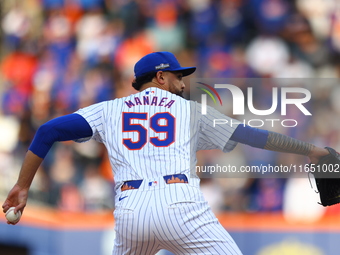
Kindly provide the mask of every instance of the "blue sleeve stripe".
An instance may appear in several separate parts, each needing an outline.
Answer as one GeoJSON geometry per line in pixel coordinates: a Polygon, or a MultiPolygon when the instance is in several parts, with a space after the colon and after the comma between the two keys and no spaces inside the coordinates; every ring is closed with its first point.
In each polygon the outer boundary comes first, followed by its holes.
{"type": "Polygon", "coordinates": [[[253,147],[259,148],[263,149],[265,146],[267,142],[268,135],[268,131],[266,130],[259,129],[239,124],[237,128],[235,130],[230,139],[237,142],[249,145],[253,147]]]}
{"type": "Polygon", "coordinates": [[[52,146],[54,142],[59,141],[63,141],[74,140],[82,138],[91,137],[93,133],[91,128],[87,121],[79,114],[74,113],[53,119],[47,122],[40,127],[37,132],[29,148],[33,153],[42,158],[44,158],[52,146]]]}

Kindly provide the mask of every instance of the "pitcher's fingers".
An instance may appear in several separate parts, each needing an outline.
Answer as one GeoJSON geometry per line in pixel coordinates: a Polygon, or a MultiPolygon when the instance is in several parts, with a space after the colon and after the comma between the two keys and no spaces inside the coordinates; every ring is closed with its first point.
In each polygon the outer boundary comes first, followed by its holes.
{"type": "Polygon", "coordinates": [[[15,207],[14,212],[17,213],[19,211],[22,213],[26,205],[26,203],[22,202],[24,203],[21,203],[15,207]]]}
{"type": "Polygon", "coordinates": [[[10,206],[6,201],[2,206],[4,214],[5,212],[6,214],[7,210],[11,207],[10,206]]]}

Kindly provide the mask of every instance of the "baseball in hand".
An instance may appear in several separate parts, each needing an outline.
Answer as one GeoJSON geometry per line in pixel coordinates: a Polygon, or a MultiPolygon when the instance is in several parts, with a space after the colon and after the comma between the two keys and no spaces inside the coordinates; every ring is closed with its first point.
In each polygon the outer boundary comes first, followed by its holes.
{"type": "Polygon", "coordinates": [[[21,214],[21,212],[19,211],[16,213],[14,213],[14,211],[15,207],[11,207],[11,209],[10,207],[6,213],[6,219],[10,222],[15,224],[16,223],[20,220],[21,214]]]}

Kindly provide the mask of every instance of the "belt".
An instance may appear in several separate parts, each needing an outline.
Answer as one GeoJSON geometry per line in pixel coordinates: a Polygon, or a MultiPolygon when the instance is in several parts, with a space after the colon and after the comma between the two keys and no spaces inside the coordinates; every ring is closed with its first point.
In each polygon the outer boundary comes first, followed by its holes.
{"type": "MultiPolygon", "coordinates": [[[[164,181],[168,184],[179,183],[188,183],[188,179],[186,175],[184,174],[172,174],[174,175],[169,175],[163,176],[164,181]]],[[[125,181],[121,187],[121,191],[129,190],[134,189],[138,189],[142,183],[144,181],[142,180],[133,180],[129,181],[125,181]]],[[[149,182],[149,186],[153,186],[153,183],[155,182],[149,182]]]]}

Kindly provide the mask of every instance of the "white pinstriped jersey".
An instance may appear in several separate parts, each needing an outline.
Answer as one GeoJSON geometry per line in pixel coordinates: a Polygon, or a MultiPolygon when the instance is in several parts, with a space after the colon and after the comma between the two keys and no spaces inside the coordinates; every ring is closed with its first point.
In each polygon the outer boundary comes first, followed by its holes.
{"type": "Polygon", "coordinates": [[[208,106],[208,115],[201,115],[201,105],[196,102],[190,101],[164,90],[157,88],[150,88],[141,92],[126,97],[100,103],[81,109],[76,112],[85,118],[91,127],[93,132],[92,139],[104,143],[107,148],[117,188],[125,181],[155,178],[166,175],[183,173],[190,177],[190,171],[196,166],[196,151],[206,149],[220,149],[227,153],[235,147],[236,142],[229,140],[236,126],[224,125],[213,126],[213,119],[231,119],[208,106]]]}
{"type": "Polygon", "coordinates": [[[229,234],[218,221],[212,212],[199,189],[199,180],[194,171],[196,163],[196,151],[204,149],[220,149],[227,152],[233,149],[237,143],[229,140],[235,128],[228,125],[221,125],[213,126],[213,119],[231,119],[209,107],[206,115],[201,115],[201,105],[195,102],[189,101],[162,89],[150,88],[139,93],[122,98],[96,104],[76,111],[86,119],[93,131],[92,139],[104,143],[108,151],[116,183],[115,211],[114,212],[116,237],[114,243],[113,255],[132,254],[154,254],[161,249],[166,249],[176,254],[216,254],[241,255],[241,252],[229,234]],[[180,183],[168,184],[164,181],[163,175],[184,174],[188,177],[188,183],[180,183]],[[143,180],[137,189],[121,190],[123,182],[131,180],[143,180]]]}

